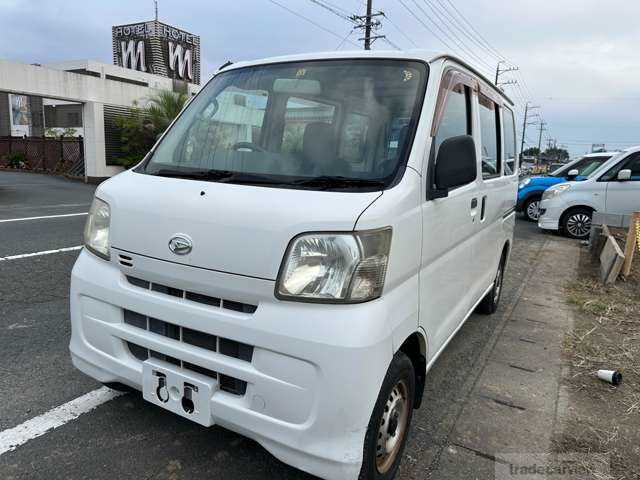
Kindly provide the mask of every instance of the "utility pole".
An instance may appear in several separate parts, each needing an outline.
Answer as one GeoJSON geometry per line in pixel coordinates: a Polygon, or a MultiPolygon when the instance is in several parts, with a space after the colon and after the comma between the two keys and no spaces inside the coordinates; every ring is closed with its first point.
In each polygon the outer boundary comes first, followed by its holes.
{"type": "Polygon", "coordinates": [[[537,162],[538,166],[539,166],[541,158],[542,134],[546,129],[544,127],[547,123],[541,120],[539,124],[539,137],[538,150],[539,150],[537,162]]]}
{"type": "Polygon", "coordinates": [[[529,111],[534,109],[541,108],[538,106],[530,106],[531,102],[527,102],[525,106],[525,110],[523,124],[522,134],[521,147],[520,152],[521,156],[524,149],[525,138],[526,130],[527,125],[531,125],[528,122],[527,124],[529,111]]]}
{"type": "Polygon", "coordinates": [[[381,27],[381,22],[378,20],[373,19],[379,16],[384,16],[384,13],[380,11],[373,13],[373,0],[367,0],[367,4],[366,15],[362,16],[354,15],[348,18],[356,24],[354,28],[364,30],[364,37],[357,39],[364,42],[364,50],[371,50],[371,46],[375,40],[385,38],[385,35],[373,35],[374,31],[381,27]]]}
{"type": "MultiPolygon", "coordinates": [[[[504,68],[500,68],[502,64],[507,63],[503,60],[500,60],[497,65],[496,70],[495,80],[494,84],[497,86],[498,85],[500,75],[501,75],[508,72],[515,71],[519,70],[519,68],[514,66],[504,68]]],[[[505,83],[508,84],[510,83],[505,83]]]]}
{"type": "Polygon", "coordinates": [[[371,50],[371,36],[372,22],[371,24],[372,16],[372,0],[367,0],[367,9],[365,27],[365,31],[364,50],[371,50]]]}

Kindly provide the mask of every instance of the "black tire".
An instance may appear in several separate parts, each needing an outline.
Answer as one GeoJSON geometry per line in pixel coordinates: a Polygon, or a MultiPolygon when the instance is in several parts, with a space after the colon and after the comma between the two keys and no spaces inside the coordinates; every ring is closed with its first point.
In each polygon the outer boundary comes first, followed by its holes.
{"type": "Polygon", "coordinates": [[[369,423],[365,437],[363,453],[363,461],[358,480],[390,480],[394,478],[401,462],[408,435],[414,408],[415,390],[415,374],[412,362],[403,352],[399,351],[395,354],[384,380],[369,423]],[[377,453],[385,451],[378,445],[383,443],[382,431],[390,432],[392,428],[396,435],[389,435],[387,444],[393,445],[392,453],[377,453]],[[399,396],[404,398],[404,403],[398,401],[399,396]]]}
{"type": "Polygon", "coordinates": [[[524,204],[523,207],[524,218],[529,221],[533,222],[537,222],[540,216],[539,210],[541,198],[540,196],[534,196],[527,199],[524,204]]]}
{"type": "Polygon", "coordinates": [[[563,232],[567,237],[575,239],[584,239],[589,238],[591,227],[592,210],[582,207],[576,208],[567,211],[563,216],[561,222],[561,227],[563,232]]]}
{"type": "Polygon", "coordinates": [[[494,283],[492,288],[478,305],[475,312],[486,315],[495,313],[498,307],[500,301],[503,288],[504,273],[506,260],[506,255],[503,253],[496,275],[494,279],[494,283]]]}

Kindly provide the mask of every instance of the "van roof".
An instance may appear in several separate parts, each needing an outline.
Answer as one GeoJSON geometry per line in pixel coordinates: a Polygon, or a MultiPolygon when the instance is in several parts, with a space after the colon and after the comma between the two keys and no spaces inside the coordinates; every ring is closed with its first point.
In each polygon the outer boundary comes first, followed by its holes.
{"type": "Polygon", "coordinates": [[[250,66],[278,63],[301,61],[335,59],[362,59],[373,58],[396,59],[423,61],[429,64],[433,64],[441,61],[450,60],[461,65],[472,72],[483,81],[510,104],[514,105],[513,101],[499,88],[489,79],[477,69],[466,61],[454,55],[443,53],[439,53],[434,55],[434,51],[421,49],[399,50],[375,50],[365,51],[361,50],[321,52],[299,54],[273,57],[248,61],[243,61],[231,64],[219,70],[224,71],[250,66]]]}

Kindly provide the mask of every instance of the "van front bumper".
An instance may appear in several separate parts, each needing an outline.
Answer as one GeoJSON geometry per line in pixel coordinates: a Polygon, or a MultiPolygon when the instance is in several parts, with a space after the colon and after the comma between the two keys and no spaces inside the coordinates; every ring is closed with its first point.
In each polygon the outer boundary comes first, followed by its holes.
{"type": "Polygon", "coordinates": [[[210,401],[212,422],[254,439],[279,459],[302,470],[329,479],[356,479],[361,466],[365,432],[385,374],[394,352],[388,320],[396,304],[409,294],[400,287],[390,294],[391,301],[378,300],[358,305],[325,305],[277,301],[273,294],[275,282],[196,268],[127,253],[134,267],[123,267],[114,259],[105,262],[83,249],[73,269],[70,294],[72,334],[70,348],[74,366],[102,383],[117,382],[142,390],[142,361],[133,354],[130,345],[207,369],[245,384],[244,394],[215,389],[210,401]],[[226,355],[219,351],[211,351],[125,323],[124,311],[133,312],[177,326],[251,346],[253,354],[249,360],[226,355]],[[248,291],[257,307],[254,313],[238,312],[200,304],[133,285],[128,280],[129,275],[186,289],[200,289],[200,293],[245,301],[248,291]],[[202,291],[203,284],[210,290],[202,291]]]}

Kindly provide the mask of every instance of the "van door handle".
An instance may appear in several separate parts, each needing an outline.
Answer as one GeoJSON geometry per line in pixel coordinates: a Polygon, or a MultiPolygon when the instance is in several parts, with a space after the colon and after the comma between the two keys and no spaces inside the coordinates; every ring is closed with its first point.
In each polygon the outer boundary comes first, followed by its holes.
{"type": "Polygon", "coordinates": [[[478,200],[477,198],[473,198],[471,201],[471,209],[473,209],[477,208],[478,204],[478,200]]]}
{"type": "Polygon", "coordinates": [[[484,221],[485,219],[486,209],[487,197],[486,195],[482,198],[481,217],[481,221],[484,221]]]}

